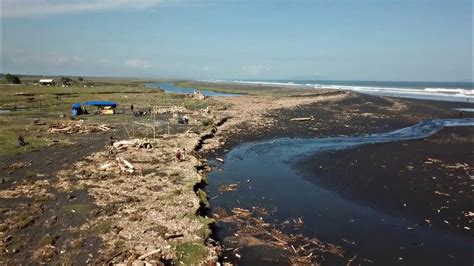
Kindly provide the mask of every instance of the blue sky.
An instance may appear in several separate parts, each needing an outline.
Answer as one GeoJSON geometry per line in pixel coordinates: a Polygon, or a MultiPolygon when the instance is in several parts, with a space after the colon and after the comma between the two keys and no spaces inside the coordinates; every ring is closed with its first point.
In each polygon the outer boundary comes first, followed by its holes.
{"type": "Polygon", "coordinates": [[[472,39],[473,6],[470,0],[297,0],[290,1],[250,0],[183,0],[179,1],[163,0],[2,0],[2,72],[63,75],[214,79],[314,79],[440,81],[472,81],[473,44],[472,39]]]}

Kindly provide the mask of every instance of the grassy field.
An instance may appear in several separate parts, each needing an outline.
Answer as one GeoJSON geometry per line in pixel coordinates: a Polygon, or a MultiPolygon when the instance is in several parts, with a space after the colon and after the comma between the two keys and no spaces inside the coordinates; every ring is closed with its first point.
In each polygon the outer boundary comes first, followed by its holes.
{"type": "MultiPolygon", "coordinates": [[[[134,104],[134,110],[148,110],[154,106],[183,106],[191,110],[201,109],[213,104],[211,100],[198,101],[182,95],[167,94],[155,89],[146,88],[144,85],[148,80],[131,79],[127,80],[104,78],[87,79],[81,82],[76,81],[70,87],[54,86],[44,86],[32,85],[39,79],[35,77],[23,77],[21,85],[0,84],[0,138],[0,156],[34,150],[51,143],[51,139],[45,132],[51,123],[70,120],[71,104],[92,100],[107,101],[114,101],[119,104],[117,108],[118,114],[109,116],[87,115],[80,116],[76,118],[96,123],[112,123],[133,122],[137,120],[131,113],[130,106],[134,104]],[[17,139],[20,132],[24,135],[29,145],[20,148],[17,144],[17,139]]],[[[96,107],[89,107],[87,111],[92,112],[96,111],[96,107]]]]}
{"type": "Polygon", "coordinates": [[[268,95],[266,96],[275,95],[282,95],[289,96],[297,94],[312,92],[314,93],[314,91],[308,89],[298,88],[298,89],[279,86],[259,85],[255,85],[249,86],[248,84],[226,83],[218,83],[198,81],[179,81],[176,85],[183,87],[188,87],[197,89],[202,90],[206,90],[218,92],[222,92],[242,94],[255,95],[268,95]]]}

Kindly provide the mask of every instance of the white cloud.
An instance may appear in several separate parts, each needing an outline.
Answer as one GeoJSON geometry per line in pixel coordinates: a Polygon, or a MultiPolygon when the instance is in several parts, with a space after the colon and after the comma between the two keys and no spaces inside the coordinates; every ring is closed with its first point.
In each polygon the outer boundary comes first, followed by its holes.
{"type": "Polygon", "coordinates": [[[58,65],[62,65],[72,63],[80,63],[84,61],[81,57],[77,56],[65,56],[57,55],[49,58],[56,61],[54,62],[58,65]]]}
{"type": "Polygon", "coordinates": [[[248,65],[242,67],[242,70],[249,74],[254,75],[259,75],[270,70],[270,68],[269,66],[261,65],[248,65]]]}
{"type": "Polygon", "coordinates": [[[165,5],[183,5],[185,2],[191,4],[196,2],[196,0],[2,0],[2,17],[35,17],[40,16],[62,14],[79,13],[108,10],[129,9],[142,9],[165,5]]]}
{"type": "Polygon", "coordinates": [[[151,62],[147,61],[148,60],[134,59],[130,59],[125,62],[125,65],[132,68],[147,69],[151,68],[152,65],[151,62]]]}

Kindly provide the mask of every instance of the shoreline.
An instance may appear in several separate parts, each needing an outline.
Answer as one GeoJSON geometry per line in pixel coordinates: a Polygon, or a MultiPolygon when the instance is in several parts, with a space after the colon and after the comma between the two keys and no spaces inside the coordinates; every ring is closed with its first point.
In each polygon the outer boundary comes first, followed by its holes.
{"type": "MultiPolygon", "coordinates": [[[[468,106],[469,104],[423,100],[392,99],[383,97],[371,96],[360,94],[348,93],[347,97],[331,102],[331,106],[314,103],[294,105],[289,108],[276,108],[264,114],[260,119],[271,121],[271,123],[263,123],[258,127],[246,127],[250,124],[240,117],[240,123],[235,123],[236,129],[225,129],[217,134],[219,146],[210,145],[206,156],[210,160],[217,157],[223,158],[223,154],[239,146],[240,143],[256,142],[281,137],[306,137],[310,138],[317,137],[342,136],[385,132],[412,125],[422,120],[441,118],[459,118],[460,113],[451,109],[460,106],[468,106]],[[319,117],[315,115],[315,121],[293,123],[289,126],[291,118],[308,116],[317,113],[319,117]],[[318,130],[311,130],[317,125],[318,130]]],[[[472,118],[474,114],[463,114],[463,118],[468,117],[472,118]]],[[[461,234],[465,234],[466,229],[461,229],[461,234]]],[[[396,145],[392,144],[375,144],[378,145],[396,145]]],[[[434,228],[438,229],[437,220],[434,228]]],[[[448,131],[445,128],[442,132],[448,131]]],[[[214,171],[218,169],[216,165],[214,171]]],[[[328,159],[328,163],[332,161],[328,159]]]]}
{"type": "MultiPolygon", "coordinates": [[[[229,150],[240,143],[258,141],[282,137],[292,138],[296,137],[305,138],[342,136],[380,133],[401,128],[415,124],[422,120],[442,118],[460,118],[459,112],[453,108],[467,108],[474,105],[470,103],[464,103],[411,99],[402,99],[368,95],[352,92],[340,92],[346,96],[322,99],[331,103],[331,106],[319,106],[319,100],[312,101],[304,101],[300,103],[280,104],[253,114],[259,118],[252,120],[246,112],[250,113],[253,111],[241,110],[234,111],[240,114],[236,122],[233,122],[231,127],[241,124],[239,128],[223,128],[223,134],[218,134],[218,142],[222,145],[218,148],[210,147],[207,152],[216,155],[221,156],[224,151],[229,150]],[[312,115],[316,117],[314,121],[304,122],[291,122],[290,119],[297,117],[308,117],[312,115]],[[251,125],[257,120],[257,126],[251,125]]],[[[474,112],[464,112],[462,118],[474,118],[474,112]]],[[[255,102],[243,100],[244,105],[253,105],[255,102]]],[[[223,102],[227,104],[232,101],[228,99],[222,98],[223,102]]]]}
{"type": "MultiPolygon", "coordinates": [[[[0,260],[12,253],[8,261],[22,261],[33,256],[29,261],[48,262],[70,261],[97,262],[149,262],[190,260],[216,262],[221,248],[210,236],[212,232],[210,226],[214,222],[203,210],[209,207],[209,198],[203,186],[212,167],[208,162],[240,143],[284,136],[289,137],[315,137],[350,134],[355,131],[360,133],[381,132],[425,118],[447,115],[454,117],[459,113],[446,111],[453,103],[433,105],[430,101],[410,101],[378,97],[343,91],[322,90],[317,93],[304,91],[292,92],[278,90],[277,94],[247,95],[236,97],[216,97],[205,102],[213,105],[209,113],[194,112],[191,116],[194,124],[182,129],[173,128],[173,133],[158,137],[156,141],[141,137],[135,140],[115,121],[116,130],[102,133],[100,142],[106,142],[109,135],[115,135],[116,141],[127,140],[134,142],[121,147],[106,146],[83,158],[80,152],[88,153],[85,147],[95,133],[90,132],[74,145],[67,144],[67,139],[54,134],[40,137],[55,138],[66,146],[60,148],[54,146],[41,149],[37,159],[34,152],[1,158],[5,168],[14,167],[15,159],[23,158],[2,183],[2,198],[10,204],[0,214],[7,218],[7,227],[1,227],[0,234],[13,236],[1,249],[0,260]],[[48,153],[60,150],[66,152],[73,148],[79,152],[76,157],[71,153],[58,154],[58,173],[45,170],[49,164],[56,163],[56,157],[48,158],[48,153]],[[176,148],[186,148],[189,154],[184,162],[178,163],[173,159],[176,148]],[[27,240],[16,234],[26,231],[38,231],[34,239],[27,240]],[[307,122],[291,121],[292,118],[311,116],[315,119],[307,122]],[[28,216],[23,211],[30,203],[34,211],[28,216]],[[24,248],[24,241],[30,242],[33,248],[29,250],[24,248]],[[142,148],[142,141],[148,141],[152,148],[142,148]],[[29,160],[38,159],[37,164],[28,164],[29,160]],[[73,230],[65,234],[67,226],[73,226],[73,230]],[[199,255],[187,258],[187,253],[199,255]],[[36,165],[45,164],[45,169],[36,165]],[[125,161],[134,166],[129,168],[125,161]]],[[[459,108],[467,105],[454,104],[459,108]]]]}

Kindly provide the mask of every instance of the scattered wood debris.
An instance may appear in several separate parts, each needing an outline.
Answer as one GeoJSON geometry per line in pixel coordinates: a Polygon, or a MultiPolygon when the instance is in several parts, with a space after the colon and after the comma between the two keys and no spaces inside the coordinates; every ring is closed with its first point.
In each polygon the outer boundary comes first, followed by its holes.
{"type": "MultiPolygon", "coordinates": [[[[255,207],[251,210],[240,208],[233,208],[229,212],[222,208],[217,209],[214,218],[218,221],[234,223],[238,226],[234,236],[242,238],[253,237],[266,244],[281,248],[295,254],[290,258],[291,264],[308,264],[315,263],[317,258],[318,254],[328,253],[342,258],[344,253],[341,247],[331,244],[324,243],[318,239],[305,237],[301,234],[287,233],[283,228],[290,223],[287,221],[283,222],[280,228],[264,221],[263,217],[258,214],[262,213],[262,208],[255,207]]],[[[303,226],[304,222],[302,217],[292,219],[293,224],[299,227],[303,226]]],[[[264,213],[270,213],[267,211],[264,213]]]]}
{"type": "Polygon", "coordinates": [[[17,162],[13,163],[6,168],[11,171],[22,168],[26,167],[31,166],[32,161],[29,161],[25,162],[17,162]]]}
{"type": "Polygon", "coordinates": [[[53,133],[71,134],[78,133],[87,133],[102,132],[109,131],[114,128],[110,125],[102,124],[86,124],[82,121],[78,121],[80,122],[72,122],[68,123],[60,122],[52,124],[49,127],[48,132],[53,133]]]}
{"type": "Polygon", "coordinates": [[[153,106],[151,113],[154,114],[169,114],[182,113],[186,112],[186,108],[178,106],[155,106],[154,108],[153,106]]]}
{"type": "Polygon", "coordinates": [[[154,142],[154,141],[147,139],[133,139],[129,140],[124,140],[115,142],[112,144],[114,148],[119,149],[125,149],[129,147],[142,148],[149,149],[153,148],[154,142]]]}

